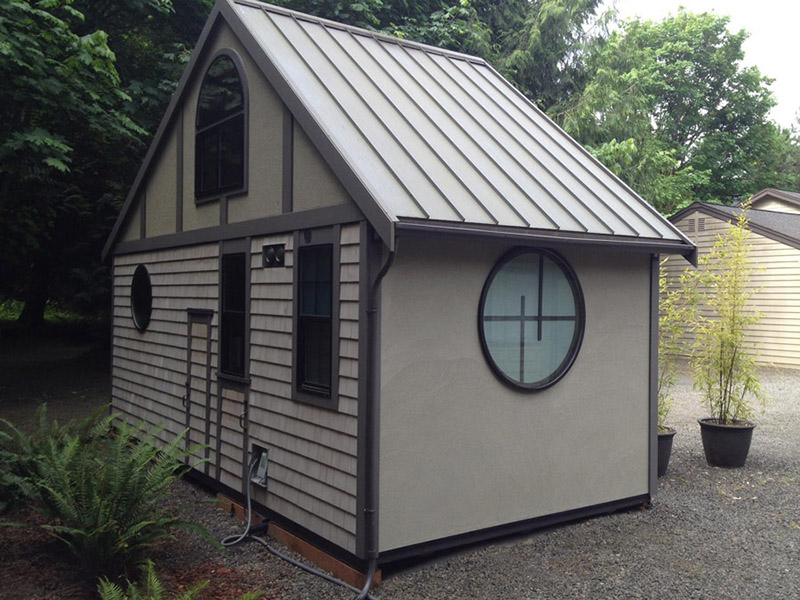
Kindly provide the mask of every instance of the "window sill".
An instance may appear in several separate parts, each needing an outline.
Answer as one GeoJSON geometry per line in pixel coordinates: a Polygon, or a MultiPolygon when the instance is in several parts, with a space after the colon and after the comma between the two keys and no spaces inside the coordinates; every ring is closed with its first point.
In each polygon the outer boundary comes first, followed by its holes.
{"type": "Polygon", "coordinates": [[[301,389],[294,389],[293,398],[294,401],[334,411],[338,411],[339,405],[338,397],[333,397],[329,394],[324,395],[320,393],[316,393],[301,389]]]}
{"type": "Polygon", "coordinates": [[[251,385],[251,378],[226,373],[219,371],[216,372],[217,379],[223,381],[237,384],[248,387],[251,385]]]}
{"type": "Polygon", "coordinates": [[[248,190],[247,186],[239,186],[239,187],[227,189],[217,190],[199,195],[195,195],[195,205],[202,205],[209,204],[220,201],[224,198],[231,198],[247,194],[248,190]]]}

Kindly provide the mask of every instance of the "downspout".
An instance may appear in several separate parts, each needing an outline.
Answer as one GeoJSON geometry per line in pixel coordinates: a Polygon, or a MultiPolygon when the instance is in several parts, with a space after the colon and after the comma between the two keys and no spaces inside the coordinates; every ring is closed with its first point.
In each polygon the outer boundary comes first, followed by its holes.
{"type": "Polygon", "coordinates": [[[366,421],[365,445],[367,449],[365,460],[365,524],[366,554],[368,561],[368,570],[365,585],[356,600],[363,600],[369,597],[369,590],[376,572],[379,552],[378,535],[379,463],[379,414],[380,382],[378,370],[380,366],[380,351],[378,334],[380,323],[380,305],[378,297],[381,283],[394,261],[400,240],[396,240],[394,250],[389,252],[389,256],[372,283],[367,300],[367,342],[368,346],[367,363],[367,381],[368,398],[365,417],[366,421]]]}

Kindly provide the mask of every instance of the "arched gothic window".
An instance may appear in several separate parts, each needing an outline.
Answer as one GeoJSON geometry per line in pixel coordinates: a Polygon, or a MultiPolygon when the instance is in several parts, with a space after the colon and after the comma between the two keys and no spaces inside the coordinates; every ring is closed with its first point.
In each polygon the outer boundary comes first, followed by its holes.
{"type": "Polygon", "coordinates": [[[245,186],[245,131],[246,93],[239,70],[231,56],[222,53],[210,65],[203,80],[199,95],[196,120],[195,185],[196,198],[206,198],[243,190],[245,186]]]}

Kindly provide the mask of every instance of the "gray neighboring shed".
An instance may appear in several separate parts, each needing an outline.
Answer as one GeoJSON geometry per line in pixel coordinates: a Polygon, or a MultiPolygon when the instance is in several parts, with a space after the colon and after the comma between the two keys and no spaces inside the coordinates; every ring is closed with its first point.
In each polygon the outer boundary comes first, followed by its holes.
{"type": "MultiPolygon", "coordinates": [[[[749,329],[745,342],[758,346],[758,363],[800,369],[800,194],[792,192],[767,188],[753,196],[749,219],[751,250],[750,258],[756,268],[751,279],[751,288],[759,290],[752,301],[752,308],[764,314],[761,321],[749,329]]],[[[670,217],[670,221],[697,245],[700,256],[709,252],[719,235],[726,231],[730,223],[736,220],[740,212],[739,207],[694,203],[670,217]]],[[[666,268],[672,286],[676,286],[685,265],[669,261],[666,268]]]]}
{"type": "Polygon", "coordinates": [[[208,445],[198,476],[233,495],[247,491],[250,456],[268,450],[267,488],[252,486],[258,507],[321,548],[362,566],[648,502],[655,490],[655,342],[658,254],[679,254],[694,259],[694,245],[548,119],[483,60],[244,0],[218,0],[153,141],[106,247],[114,267],[112,404],[127,419],[166,423],[165,440],[189,426],[191,439],[208,445]]]}

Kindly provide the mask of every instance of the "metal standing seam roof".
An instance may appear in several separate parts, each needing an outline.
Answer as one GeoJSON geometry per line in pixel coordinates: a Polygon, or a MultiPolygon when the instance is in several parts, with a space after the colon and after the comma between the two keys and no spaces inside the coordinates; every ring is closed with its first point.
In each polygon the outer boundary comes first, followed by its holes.
{"type": "Polygon", "coordinates": [[[546,117],[483,60],[342,25],[252,1],[229,0],[243,24],[391,221],[431,221],[639,238],[692,244],[659,214],[546,117]]]}
{"type": "Polygon", "coordinates": [[[147,156],[105,251],[109,250],[179,98],[216,15],[220,15],[232,28],[300,124],[325,155],[351,195],[391,248],[396,227],[437,226],[450,230],[546,237],[641,245],[658,251],[694,255],[694,244],[533,105],[483,59],[370,32],[250,0],[219,0],[147,156]]]}

